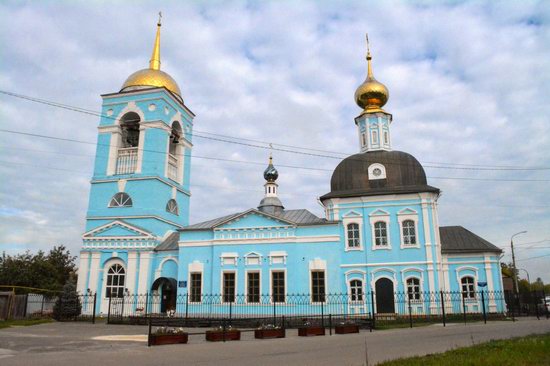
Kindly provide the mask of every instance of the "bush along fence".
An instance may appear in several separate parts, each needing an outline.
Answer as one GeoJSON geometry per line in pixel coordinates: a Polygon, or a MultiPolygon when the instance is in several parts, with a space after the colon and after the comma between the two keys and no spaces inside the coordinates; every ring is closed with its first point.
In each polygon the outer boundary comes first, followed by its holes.
{"type": "Polygon", "coordinates": [[[193,327],[208,327],[226,325],[245,327],[256,327],[266,323],[279,324],[284,320],[285,328],[298,327],[305,322],[324,324],[330,319],[335,322],[347,322],[352,321],[362,327],[381,327],[400,324],[412,326],[416,323],[455,322],[484,321],[509,317],[513,319],[520,316],[535,316],[542,318],[549,318],[549,305],[543,292],[533,292],[526,296],[517,296],[510,292],[491,292],[487,291],[465,292],[441,292],[397,292],[377,296],[375,292],[347,294],[324,294],[313,296],[309,294],[287,294],[283,296],[257,295],[197,294],[193,295],[184,294],[168,297],[161,294],[127,295],[105,299],[108,303],[106,315],[108,323],[147,324],[149,318],[162,320],[177,319],[180,326],[193,327]]]}

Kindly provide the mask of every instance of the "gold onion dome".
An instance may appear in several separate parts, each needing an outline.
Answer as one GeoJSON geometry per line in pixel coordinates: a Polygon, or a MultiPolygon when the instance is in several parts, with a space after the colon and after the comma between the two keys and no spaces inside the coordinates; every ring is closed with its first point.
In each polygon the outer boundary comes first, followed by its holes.
{"type": "Polygon", "coordinates": [[[160,29],[161,27],[160,16],[157,25],[157,31],[152,56],[149,64],[149,68],[140,70],[130,75],[123,84],[121,91],[135,90],[150,87],[164,87],[176,95],[182,101],[181,91],[175,80],[168,74],[160,70],[160,29]]]}
{"type": "Polygon", "coordinates": [[[389,97],[389,92],[385,85],[376,80],[373,75],[371,62],[372,58],[370,52],[368,41],[368,34],[367,37],[367,54],[368,72],[366,80],[358,87],[355,93],[355,100],[358,106],[362,108],[364,113],[385,112],[382,108],[387,102],[389,97]]]}

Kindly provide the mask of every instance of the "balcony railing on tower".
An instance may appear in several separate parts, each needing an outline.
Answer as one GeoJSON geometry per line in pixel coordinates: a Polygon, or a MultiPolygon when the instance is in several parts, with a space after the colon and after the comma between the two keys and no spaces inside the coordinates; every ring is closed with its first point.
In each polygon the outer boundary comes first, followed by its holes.
{"type": "Polygon", "coordinates": [[[135,173],[137,168],[138,152],[138,147],[130,147],[128,148],[121,148],[118,150],[118,154],[116,168],[116,174],[130,174],[135,173]]]}
{"type": "Polygon", "coordinates": [[[176,181],[178,180],[178,158],[172,154],[168,154],[168,168],[167,175],[169,179],[176,181]]]}

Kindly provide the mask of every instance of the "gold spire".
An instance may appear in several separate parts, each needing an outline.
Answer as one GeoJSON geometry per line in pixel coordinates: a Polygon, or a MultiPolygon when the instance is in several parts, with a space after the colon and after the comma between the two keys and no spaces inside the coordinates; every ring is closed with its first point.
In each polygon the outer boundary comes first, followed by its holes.
{"type": "Polygon", "coordinates": [[[121,91],[133,90],[151,87],[164,87],[174,94],[182,101],[181,92],[175,80],[168,74],[160,70],[160,33],[162,13],[159,12],[159,19],[157,23],[157,31],[152,55],[149,63],[149,67],[138,71],[129,76],[124,83],[121,89],[121,91]]]}
{"type": "Polygon", "coordinates": [[[160,56],[160,36],[161,22],[162,14],[163,13],[159,12],[159,19],[157,25],[157,29],[155,41],[153,50],[151,58],[149,65],[149,68],[155,70],[160,70],[160,63],[161,65],[160,56]]]}
{"type": "Polygon", "coordinates": [[[357,104],[363,109],[363,113],[385,112],[382,108],[386,103],[389,97],[388,89],[381,83],[376,80],[373,75],[372,66],[371,62],[372,58],[370,51],[369,39],[367,33],[366,37],[367,47],[367,56],[366,56],[368,67],[367,78],[357,89],[355,93],[355,99],[357,104]]]}

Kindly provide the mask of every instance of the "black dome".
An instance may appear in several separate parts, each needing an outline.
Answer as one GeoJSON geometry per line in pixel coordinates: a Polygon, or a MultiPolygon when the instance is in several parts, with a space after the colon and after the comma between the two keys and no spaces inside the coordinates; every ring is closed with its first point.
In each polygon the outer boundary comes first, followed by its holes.
{"type": "Polygon", "coordinates": [[[415,157],[407,153],[399,151],[374,151],[352,155],[346,158],[334,170],[331,180],[331,192],[321,197],[321,200],[330,198],[364,196],[384,194],[415,193],[420,192],[439,192],[438,188],[427,185],[426,175],[422,166],[415,157]],[[368,167],[377,162],[385,167],[386,179],[369,179],[368,167]]]}

